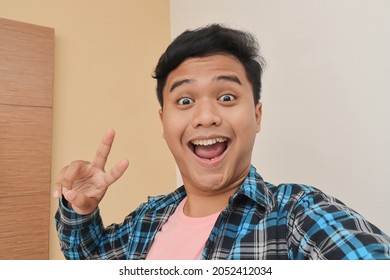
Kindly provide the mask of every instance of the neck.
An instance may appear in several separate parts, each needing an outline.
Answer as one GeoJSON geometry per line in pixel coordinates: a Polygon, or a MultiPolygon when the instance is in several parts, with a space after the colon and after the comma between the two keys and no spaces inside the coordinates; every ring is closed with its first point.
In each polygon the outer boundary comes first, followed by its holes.
{"type": "Polygon", "coordinates": [[[205,217],[225,209],[228,203],[230,198],[242,184],[249,172],[250,166],[249,166],[241,172],[236,172],[228,177],[225,173],[219,174],[215,177],[211,176],[211,179],[204,177],[199,179],[199,176],[193,176],[199,180],[194,179],[190,176],[186,176],[181,172],[184,185],[187,195],[187,200],[184,206],[184,214],[190,217],[205,217]]]}
{"type": "Polygon", "coordinates": [[[228,204],[229,198],[233,195],[237,188],[235,188],[223,193],[212,195],[201,195],[189,192],[187,192],[187,200],[184,206],[183,210],[185,215],[191,217],[205,217],[224,210],[228,204]]]}

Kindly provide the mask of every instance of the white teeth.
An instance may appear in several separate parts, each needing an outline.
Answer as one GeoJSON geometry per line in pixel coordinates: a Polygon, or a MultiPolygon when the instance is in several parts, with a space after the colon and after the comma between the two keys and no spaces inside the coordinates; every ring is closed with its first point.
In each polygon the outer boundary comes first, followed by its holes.
{"type": "Polygon", "coordinates": [[[205,146],[212,145],[218,142],[220,143],[223,142],[227,141],[227,139],[222,137],[218,137],[218,138],[209,139],[201,140],[195,140],[191,141],[192,144],[197,145],[201,145],[205,146]]]}

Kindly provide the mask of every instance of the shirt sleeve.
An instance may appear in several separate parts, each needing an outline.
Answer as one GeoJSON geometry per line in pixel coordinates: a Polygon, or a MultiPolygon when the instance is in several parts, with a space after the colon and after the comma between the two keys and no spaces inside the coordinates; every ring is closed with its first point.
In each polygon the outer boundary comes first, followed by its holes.
{"type": "Polygon", "coordinates": [[[76,260],[85,259],[124,259],[129,232],[130,222],[129,223],[130,215],[126,219],[123,224],[113,224],[104,228],[98,207],[93,213],[86,215],[81,215],[66,207],[67,201],[62,197],[59,201],[59,207],[55,216],[55,221],[61,249],[66,259],[76,260]]]}
{"type": "Polygon", "coordinates": [[[294,250],[291,252],[295,259],[321,259],[344,260],[361,260],[390,259],[390,238],[378,228],[368,221],[358,213],[347,206],[337,199],[330,197],[318,191],[304,196],[297,202],[292,215],[293,219],[290,231],[291,237],[290,241],[294,250]]]}

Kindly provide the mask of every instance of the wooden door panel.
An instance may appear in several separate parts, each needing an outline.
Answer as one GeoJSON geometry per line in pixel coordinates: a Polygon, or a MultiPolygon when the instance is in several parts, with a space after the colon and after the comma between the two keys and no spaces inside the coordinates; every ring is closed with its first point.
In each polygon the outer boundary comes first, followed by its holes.
{"type": "Polygon", "coordinates": [[[54,45],[54,30],[49,28],[3,19],[0,18],[0,99],[0,103],[30,106],[37,106],[52,107],[53,71],[54,45]]]}
{"type": "Polygon", "coordinates": [[[49,229],[50,220],[51,156],[52,126],[52,102],[54,58],[54,29],[4,19],[0,19],[0,259],[48,259],[49,229]]]}
{"type": "Polygon", "coordinates": [[[52,120],[52,109],[48,108],[6,105],[0,104],[0,125],[1,129],[0,138],[0,185],[1,187],[0,196],[7,196],[30,195],[44,192],[49,193],[48,187],[51,177],[51,167],[49,163],[51,162],[51,132],[52,120]]]}
{"type": "Polygon", "coordinates": [[[0,219],[1,223],[0,238],[0,249],[1,259],[47,259],[49,250],[48,243],[49,231],[48,233],[49,223],[48,214],[50,210],[47,202],[49,198],[49,194],[47,191],[45,194],[31,195],[20,195],[16,197],[0,197],[0,219]]]}

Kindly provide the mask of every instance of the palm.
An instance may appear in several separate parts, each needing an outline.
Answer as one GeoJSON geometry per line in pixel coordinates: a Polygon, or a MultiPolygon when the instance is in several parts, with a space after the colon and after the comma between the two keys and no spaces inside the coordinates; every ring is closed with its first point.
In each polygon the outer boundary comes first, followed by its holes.
{"type": "Polygon", "coordinates": [[[82,193],[90,198],[94,198],[100,201],[100,200],[104,195],[109,185],[104,179],[105,173],[101,170],[90,165],[90,164],[83,169],[79,177],[74,180],[72,189],[76,192],[82,193]]]}

